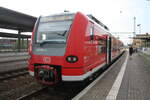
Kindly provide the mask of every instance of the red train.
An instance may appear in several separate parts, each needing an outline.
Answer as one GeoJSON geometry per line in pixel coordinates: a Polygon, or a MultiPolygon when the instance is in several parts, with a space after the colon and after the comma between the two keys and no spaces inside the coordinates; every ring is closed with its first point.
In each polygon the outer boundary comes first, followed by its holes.
{"type": "Polygon", "coordinates": [[[48,16],[44,17],[39,17],[39,18],[36,23],[32,35],[32,40],[29,49],[29,53],[31,56],[28,62],[29,62],[29,67],[28,65],[30,75],[34,76],[37,80],[38,82],[49,85],[56,84],[59,82],[64,81],[82,81],[89,78],[90,77],[97,71],[105,66],[110,64],[115,58],[119,56],[122,52],[123,43],[114,37],[108,32],[108,28],[102,23],[94,17],[91,15],[85,15],[79,12],[75,13],[66,13],[55,15],[48,16]]]}

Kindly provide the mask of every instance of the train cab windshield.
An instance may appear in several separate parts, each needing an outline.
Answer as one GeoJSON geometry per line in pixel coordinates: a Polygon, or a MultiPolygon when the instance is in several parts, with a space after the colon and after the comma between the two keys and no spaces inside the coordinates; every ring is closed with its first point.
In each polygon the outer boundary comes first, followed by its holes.
{"type": "Polygon", "coordinates": [[[55,43],[56,44],[62,43],[60,44],[65,43],[66,43],[66,40],[69,33],[69,30],[71,26],[74,16],[74,14],[68,14],[70,15],[64,14],[63,15],[59,15],[51,16],[41,17],[39,21],[38,27],[37,28],[36,37],[35,41],[36,39],[36,43],[43,44],[47,43],[51,44],[55,43]]]}

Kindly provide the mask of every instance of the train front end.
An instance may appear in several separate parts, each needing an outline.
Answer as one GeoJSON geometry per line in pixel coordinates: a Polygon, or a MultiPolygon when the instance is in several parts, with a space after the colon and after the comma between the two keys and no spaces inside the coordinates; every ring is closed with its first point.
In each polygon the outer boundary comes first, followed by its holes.
{"type": "Polygon", "coordinates": [[[69,35],[72,22],[73,22],[74,14],[66,13],[62,14],[43,17],[39,17],[39,18],[36,23],[32,34],[32,37],[29,49],[30,58],[28,61],[29,65],[28,66],[30,75],[34,76],[38,82],[42,83],[43,84],[52,85],[57,83],[61,81],[61,72],[62,68],[61,68],[63,64],[63,60],[65,60],[64,56],[66,51],[67,39],[68,35],[69,35]]]}

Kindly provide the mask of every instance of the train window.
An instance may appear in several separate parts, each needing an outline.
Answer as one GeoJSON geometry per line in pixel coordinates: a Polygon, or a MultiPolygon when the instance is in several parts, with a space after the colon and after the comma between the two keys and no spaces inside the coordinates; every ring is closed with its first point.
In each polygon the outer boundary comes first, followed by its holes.
{"type": "Polygon", "coordinates": [[[105,53],[106,51],[106,40],[105,39],[101,39],[99,40],[98,41],[98,54],[105,53]]]}
{"type": "Polygon", "coordinates": [[[94,38],[94,27],[92,25],[90,28],[90,37],[92,41],[94,38]]]}
{"type": "Polygon", "coordinates": [[[90,39],[93,40],[94,38],[94,23],[90,21],[90,25],[89,29],[90,39]]]}
{"type": "Polygon", "coordinates": [[[93,27],[90,27],[90,35],[92,36],[94,31],[93,27]]]}
{"type": "Polygon", "coordinates": [[[62,43],[60,44],[64,43],[62,44],[66,43],[67,37],[69,33],[70,28],[73,20],[73,16],[75,15],[62,16],[62,15],[60,16],[53,16],[41,17],[39,25],[38,24],[37,28],[38,26],[35,38],[36,43],[41,43],[39,44],[43,43],[56,44],[56,43],[58,44],[62,43]]]}

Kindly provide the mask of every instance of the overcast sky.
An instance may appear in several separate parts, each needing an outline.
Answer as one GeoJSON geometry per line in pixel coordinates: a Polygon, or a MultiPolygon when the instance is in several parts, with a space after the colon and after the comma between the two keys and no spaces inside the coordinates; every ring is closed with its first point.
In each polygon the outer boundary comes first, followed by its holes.
{"type": "MultiPolygon", "coordinates": [[[[149,28],[150,22],[150,1],[144,0],[0,0],[0,6],[7,8],[24,13],[34,16],[38,17],[40,15],[48,15],[63,12],[64,10],[68,10],[71,12],[75,12],[79,11],[84,13],[85,14],[92,14],[98,19],[108,26],[111,32],[133,32],[133,18],[135,15],[136,19],[136,24],[141,24],[141,33],[143,33],[150,32],[150,26],[149,28]]],[[[136,32],[139,33],[139,27],[136,27],[136,32]]],[[[126,37],[127,39],[127,35],[122,37],[126,37]]]]}

